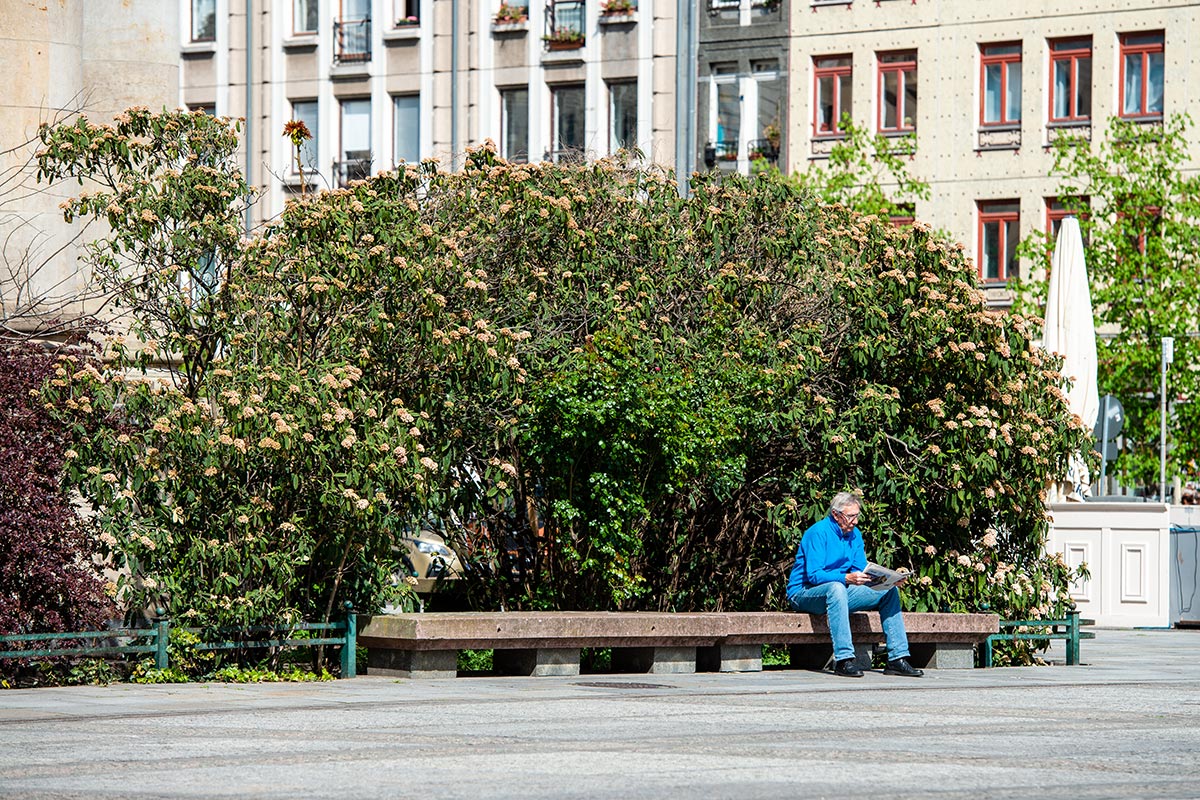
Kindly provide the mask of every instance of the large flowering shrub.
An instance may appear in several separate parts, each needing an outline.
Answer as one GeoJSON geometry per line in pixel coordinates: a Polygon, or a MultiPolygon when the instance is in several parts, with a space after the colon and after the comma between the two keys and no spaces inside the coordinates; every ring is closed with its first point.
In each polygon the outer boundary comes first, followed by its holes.
{"type": "MultiPolygon", "coordinates": [[[[877,560],[918,571],[908,602],[918,608],[995,608],[1008,617],[1061,610],[1070,571],[1042,553],[1046,524],[1043,489],[1087,438],[1065,407],[1056,362],[1033,347],[1024,320],[985,307],[967,258],[920,226],[897,230],[885,221],[824,205],[773,177],[697,179],[691,198],[682,201],[669,174],[603,162],[585,165],[508,165],[484,147],[456,174],[412,166],[313,197],[301,196],[259,237],[218,248],[225,269],[215,290],[158,316],[156,336],[174,369],[166,382],[128,373],[146,351],[116,343],[104,371],[65,369],[48,395],[66,414],[100,422],[73,462],[75,482],[98,509],[111,549],[132,567],[124,588],[131,602],[158,602],[187,617],[247,619],[328,611],[344,599],[373,608],[386,596],[395,534],[430,517],[441,522],[470,567],[456,601],[480,607],[721,609],[776,607],[797,540],[838,489],[864,490],[869,552],[877,560]],[[969,560],[970,574],[944,569],[951,549],[969,560]]],[[[151,239],[192,211],[149,190],[126,194],[111,242],[129,233],[129,218],[151,239]]],[[[43,170],[56,176],[81,167],[48,130],[43,170]]],[[[225,149],[199,160],[231,178],[231,212],[246,194],[225,149]]],[[[120,275],[148,267],[129,248],[120,275]]],[[[121,181],[158,180],[133,164],[121,181]]],[[[212,209],[194,224],[228,224],[212,209]]]]}

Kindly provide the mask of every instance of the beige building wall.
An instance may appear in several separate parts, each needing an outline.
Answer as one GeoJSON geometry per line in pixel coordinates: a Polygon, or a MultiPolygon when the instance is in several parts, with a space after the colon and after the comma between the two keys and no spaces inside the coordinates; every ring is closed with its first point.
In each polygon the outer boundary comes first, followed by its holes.
{"type": "Polygon", "coordinates": [[[36,328],[45,317],[69,317],[89,310],[91,305],[74,302],[84,291],[87,276],[78,266],[77,226],[66,225],[58,205],[78,186],[39,190],[28,164],[37,146],[31,144],[40,123],[64,119],[81,112],[97,123],[110,120],[128,106],[176,107],[179,80],[178,21],[176,4],[159,0],[64,0],[36,3],[25,0],[0,0],[0,72],[6,81],[0,108],[0,265],[0,319],[18,329],[36,328]]]}
{"type": "MultiPolygon", "coordinates": [[[[1058,180],[1048,177],[1053,159],[1048,147],[1056,128],[1048,123],[1051,79],[1048,40],[1086,36],[1092,39],[1092,142],[1095,147],[1106,135],[1110,118],[1118,113],[1121,34],[1160,31],[1165,33],[1164,115],[1193,109],[1193,97],[1200,82],[1200,66],[1194,56],[1200,46],[1200,3],[1181,0],[1008,0],[1000,4],[971,0],[881,0],[877,2],[792,2],[789,169],[802,170],[826,157],[828,142],[814,136],[814,57],[852,56],[852,116],[857,124],[876,131],[879,109],[877,53],[915,49],[918,63],[917,153],[911,164],[912,173],[931,184],[931,200],[917,203],[916,217],[959,238],[976,260],[980,257],[978,201],[1019,200],[1021,237],[1046,226],[1046,200],[1054,195],[1058,180]],[[1021,120],[1015,131],[981,132],[981,45],[1018,42],[1022,45],[1021,120]]],[[[991,302],[1003,304],[1010,298],[1004,288],[989,288],[991,302]]],[[[1024,273],[1033,265],[1021,264],[1024,273]]]]}

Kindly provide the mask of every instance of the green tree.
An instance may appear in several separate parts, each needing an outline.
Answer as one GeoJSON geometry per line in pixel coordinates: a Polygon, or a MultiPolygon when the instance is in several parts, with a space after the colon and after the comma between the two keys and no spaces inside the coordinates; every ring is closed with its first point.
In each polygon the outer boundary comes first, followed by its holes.
{"type": "MultiPolygon", "coordinates": [[[[131,567],[124,589],[131,603],[164,602],[174,615],[229,622],[326,613],[341,598],[372,609],[387,597],[395,542],[406,527],[429,516],[446,524],[451,542],[472,566],[461,601],[477,608],[733,609],[777,606],[798,537],[840,489],[865,490],[872,556],[920,572],[909,599],[916,608],[995,608],[1014,617],[1060,610],[1070,570],[1042,553],[1046,524],[1042,488],[1086,438],[1067,414],[1055,361],[1032,347],[1025,321],[986,309],[967,258],[920,224],[897,230],[885,219],[818,203],[807,190],[773,176],[702,178],[682,200],[669,173],[606,161],[586,165],[508,164],[483,147],[453,174],[424,163],[293,201],[263,233],[232,245],[212,324],[216,345],[185,388],[141,378],[120,343],[102,370],[68,363],[46,392],[64,418],[95,427],[68,467],[76,486],[96,507],[114,553],[131,567]]],[[[156,236],[156,229],[126,230],[148,211],[167,221],[173,199],[146,191],[147,204],[116,220],[115,236],[156,236]]],[[[49,148],[47,168],[75,156],[49,148]]]]}
{"type": "MultiPolygon", "coordinates": [[[[848,114],[843,116],[840,126],[845,135],[833,144],[825,166],[813,160],[806,170],[793,173],[789,178],[796,186],[810,191],[823,202],[832,205],[839,204],[863,214],[873,214],[885,219],[895,216],[912,216],[913,203],[930,198],[929,184],[911,174],[908,163],[916,152],[916,134],[892,137],[877,133],[872,135],[867,128],[856,125],[848,114]],[[885,184],[894,187],[889,191],[884,191],[885,184]]],[[[777,171],[775,167],[767,166],[762,171],[777,171]]]]}
{"type": "MultiPolygon", "coordinates": [[[[1175,337],[1175,361],[1168,374],[1167,397],[1171,404],[1169,473],[1192,472],[1200,451],[1200,405],[1192,401],[1200,395],[1200,373],[1194,368],[1200,358],[1200,342],[1194,337],[1200,323],[1200,254],[1195,247],[1200,238],[1200,176],[1184,169],[1190,160],[1188,134],[1193,125],[1186,115],[1174,115],[1159,125],[1112,119],[1107,137],[1094,148],[1088,140],[1062,138],[1055,141],[1052,174],[1060,179],[1058,194],[1061,202],[1078,216],[1084,238],[1096,326],[1113,334],[1098,339],[1100,393],[1112,393],[1123,402],[1127,417],[1123,431],[1127,444],[1115,465],[1126,481],[1156,494],[1159,474],[1161,337],[1175,337]]],[[[1019,285],[1025,309],[1041,315],[1047,281],[1040,276],[1019,285]]],[[[1023,254],[1043,263],[1053,244],[1039,231],[1023,243],[1023,254]]]]}

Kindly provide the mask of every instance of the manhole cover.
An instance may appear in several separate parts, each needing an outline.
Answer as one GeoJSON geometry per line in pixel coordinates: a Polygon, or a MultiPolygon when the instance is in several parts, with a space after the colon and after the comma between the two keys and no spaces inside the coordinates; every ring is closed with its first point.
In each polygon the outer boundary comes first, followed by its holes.
{"type": "Polygon", "coordinates": [[[573,685],[593,688],[636,689],[657,689],[676,688],[669,685],[639,682],[594,681],[596,682],[578,682],[573,685]]]}

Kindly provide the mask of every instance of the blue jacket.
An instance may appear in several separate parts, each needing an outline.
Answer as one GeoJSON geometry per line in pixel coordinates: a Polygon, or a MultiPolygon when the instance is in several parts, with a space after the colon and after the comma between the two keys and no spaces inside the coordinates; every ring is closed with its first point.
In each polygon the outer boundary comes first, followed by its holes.
{"type": "Polygon", "coordinates": [[[861,531],[856,527],[849,533],[844,533],[830,514],[806,530],[799,545],[787,587],[788,598],[804,589],[830,582],[844,582],[846,573],[865,570],[867,562],[861,531]]]}

